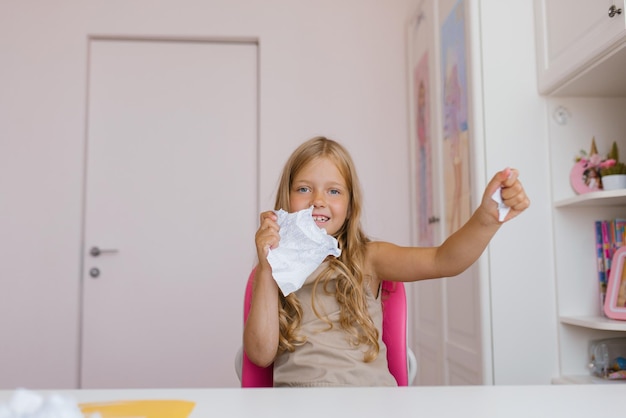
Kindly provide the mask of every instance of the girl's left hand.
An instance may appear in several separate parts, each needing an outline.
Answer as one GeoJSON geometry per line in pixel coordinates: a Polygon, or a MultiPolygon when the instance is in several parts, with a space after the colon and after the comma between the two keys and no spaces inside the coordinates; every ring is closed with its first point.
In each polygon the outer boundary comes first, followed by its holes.
{"type": "Polygon", "coordinates": [[[489,209],[498,222],[498,204],[490,197],[499,189],[501,189],[501,196],[504,204],[511,208],[502,222],[508,221],[517,216],[529,207],[530,201],[526,193],[522,184],[518,179],[519,173],[517,169],[507,168],[496,174],[488,184],[483,197],[482,206],[489,209]]]}

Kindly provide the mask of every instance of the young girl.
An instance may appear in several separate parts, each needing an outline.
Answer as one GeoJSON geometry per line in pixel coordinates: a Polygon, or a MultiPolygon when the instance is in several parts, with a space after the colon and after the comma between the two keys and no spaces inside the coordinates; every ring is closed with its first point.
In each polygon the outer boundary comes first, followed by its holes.
{"type": "Polygon", "coordinates": [[[491,197],[500,187],[503,203],[511,208],[504,221],[511,220],[530,205],[515,169],[506,169],[496,174],[487,186],[480,205],[468,221],[439,247],[402,247],[386,242],[370,241],[361,228],[362,195],[353,162],[345,148],[335,141],[317,136],[300,145],[291,156],[284,167],[274,208],[294,212],[313,207],[313,219],[318,226],[337,239],[342,254],[337,258],[328,257],[307,279],[300,289],[284,298],[272,276],[272,269],[267,259],[268,251],[280,245],[279,228],[275,211],[267,211],[260,214],[260,226],[255,237],[258,259],[250,309],[244,329],[244,351],[253,363],[265,367],[274,363],[274,386],[395,386],[396,382],[387,367],[386,349],[382,340],[382,311],[380,289],[382,280],[405,282],[455,276],[462,272],[477,260],[500,226],[498,205],[491,197]]]}

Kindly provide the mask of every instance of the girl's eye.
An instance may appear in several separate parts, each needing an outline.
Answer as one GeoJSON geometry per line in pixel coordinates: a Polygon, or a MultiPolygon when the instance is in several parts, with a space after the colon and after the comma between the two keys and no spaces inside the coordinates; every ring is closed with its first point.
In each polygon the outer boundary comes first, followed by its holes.
{"type": "Polygon", "coordinates": [[[302,186],[302,187],[297,188],[296,191],[300,193],[305,193],[309,191],[309,188],[307,187],[302,186]]]}
{"type": "Polygon", "coordinates": [[[335,189],[332,189],[328,192],[332,195],[339,195],[341,192],[339,190],[335,189]]]}

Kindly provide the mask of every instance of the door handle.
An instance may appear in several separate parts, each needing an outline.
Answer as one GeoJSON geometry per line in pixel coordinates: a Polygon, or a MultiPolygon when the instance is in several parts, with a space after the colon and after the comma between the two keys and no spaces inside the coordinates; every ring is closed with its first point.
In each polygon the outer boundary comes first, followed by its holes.
{"type": "Polygon", "coordinates": [[[99,247],[95,246],[90,249],[89,254],[94,257],[96,257],[102,254],[111,253],[116,253],[119,251],[116,249],[100,249],[99,247]]]}
{"type": "Polygon", "coordinates": [[[617,15],[619,15],[622,13],[622,9],[620,8],[618,8],[614,5],[613,5],[609,8],[608,15],[611,19],[617,15]]]}

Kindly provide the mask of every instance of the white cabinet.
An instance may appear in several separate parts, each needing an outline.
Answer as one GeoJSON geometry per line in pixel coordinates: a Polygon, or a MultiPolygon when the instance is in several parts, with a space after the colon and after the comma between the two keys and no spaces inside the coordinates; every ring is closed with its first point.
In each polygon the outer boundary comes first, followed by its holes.
{"type": "Polygon", "coordinates": [[[559,349],[559,373],[553,383],[583,383],[592,380],[588,367],[590,341],[626,335],[626,321],[608,320],[602,313],[596,267],[594,221],[626,216],[626,191],[604,191],[577,195],[571,187],[569,177],[575,158],[582,150],[589,151],[594,136],[600,154],[606,154],[612,141],[616,141],[621,149],[626,151],[626,81],[623,69],[626,62],[626,34],[623,9],[623,1],[594,1],[535,0],[539,92],[547,94],[548,133],[552,206],[559,349]],[[612,5],[617,9],[612,19],[607,13],[612,5]]]}
{"type": "Polygon", "coordinates": [[[573,95],[592,95],[597,94],[617,96],[626,94],[626,80],[622,75],[611,70],[626,65],[626,10],[624,10],[624,0],[535,0],[535,16],[538,53],[537,58],[539,92],[546,94],[573,95]]]}

